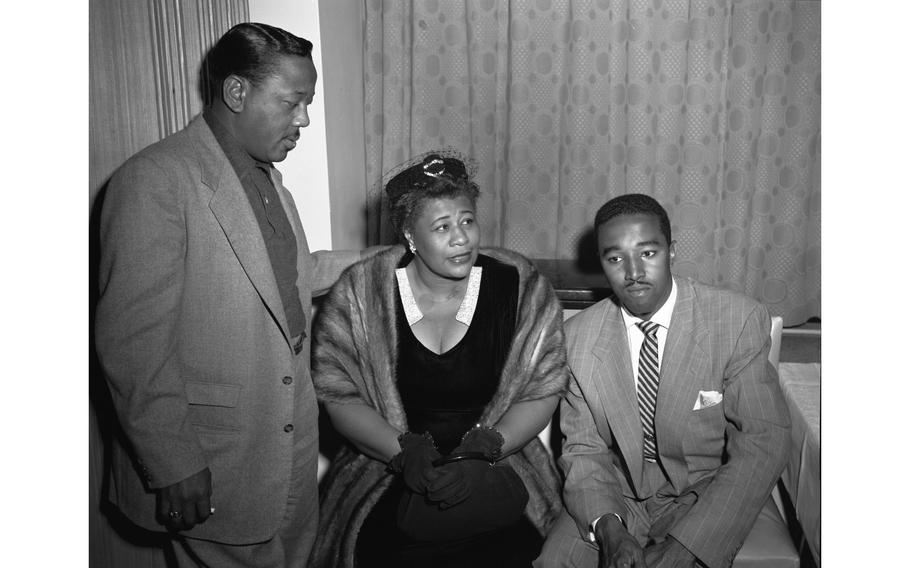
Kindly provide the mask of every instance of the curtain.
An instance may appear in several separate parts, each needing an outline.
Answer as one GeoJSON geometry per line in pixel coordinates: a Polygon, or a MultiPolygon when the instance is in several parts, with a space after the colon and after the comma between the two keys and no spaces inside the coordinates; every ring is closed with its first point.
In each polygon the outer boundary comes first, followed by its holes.
{"type": "Polygon", "coordinates": [[[454,148],[475,163],[481,192],[477,210],[484,244],[508,247],[533,258],[572,259],[591,254],[593,213],[609,198],[629,192],[649,193],[669,211],[676,248],[675,273],[746,293],[764,303],[789,326],[820,315],[820,3],[816,1],[740,0],[366,0],[364,7],[364,120],[367,180],[372,206],[368,214],[369,242],[388,242],[390,234],[377,180],[413,155],[437,148],[454,148]]]}

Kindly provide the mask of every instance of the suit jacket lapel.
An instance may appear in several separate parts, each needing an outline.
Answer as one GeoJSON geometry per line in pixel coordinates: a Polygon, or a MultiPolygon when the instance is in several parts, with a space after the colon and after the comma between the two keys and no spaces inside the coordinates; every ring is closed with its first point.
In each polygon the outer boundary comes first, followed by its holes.
{"type": "Polygon", "coordinates": [[[596,333],[598,338],[592,349],[592,354],[600,363],[600,368],[595,370],[594,381],[603,410],[614,438],[629,468],[631,478],[638,494],[642,481],[642,472],[643,438],[631,361],[628,352],[628,338],[619,307],[608,301],[603,317],[601,329],[596,333]]]}
{"type": "Polygon", "coordinates": [[[191,128],[190,133],[200,141],[197,146],[203,170],[201,182],[213,191],[209,206],[231,245],[247,276],[259,294],[272,316],[279,325],[286,339],[290,340],[287,323],[277,284],[260,228],[240,182],[214,136],[200,115],[194,122],[199,123],[197,128],[191,128]]]}
{"type": "Polygon", "coordinates": [[[708,357],[703,345],[706,335],[706,327],[698,321],[698,315],[694,307],[694,293],[690,283],[677,279],[678,294],[672,315],[666,343],[662,357],[655,424],[661,461],[673,485],[678,489],[686,487],[688,483],[688,470],[685,458],[684,440],[688,430],[686,426],[698,395],[700,382],[696,379],[708,371],[708,357]]]}

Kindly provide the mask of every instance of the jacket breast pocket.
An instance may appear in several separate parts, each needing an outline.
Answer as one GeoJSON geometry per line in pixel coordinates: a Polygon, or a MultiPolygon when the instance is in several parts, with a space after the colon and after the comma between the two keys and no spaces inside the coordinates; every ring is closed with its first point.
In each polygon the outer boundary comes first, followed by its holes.
{"type": "Polygon", "coordinates": [[[726,422],[723,402],[708,407],[690,411],[688,420],[685,446],[689,452],[700,453],[705,452],[709,455],[720,455],[723,451],[726,422]]]}
{"type": "Polygon", "coordinates": [[[238,406],[242,389],[242,385],[192,381],[187,381],[186,386],[186,394],[189,405],[188,416],[190,423],[199,428],[217,431],[237,431],[241,429],[241,410],[238,406]]]}

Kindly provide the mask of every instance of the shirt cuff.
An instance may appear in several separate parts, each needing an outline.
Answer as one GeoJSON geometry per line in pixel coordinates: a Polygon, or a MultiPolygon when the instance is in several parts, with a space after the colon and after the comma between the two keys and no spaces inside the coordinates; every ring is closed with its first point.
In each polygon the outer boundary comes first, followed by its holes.
{"type": "MultiPolygon", "coordinates": [[[[587,540],[591,543],[596,545],[595,531],[596,525],[601,518],[606,515],[601,515],[593,520],[589,525],[587,540]]],[[[625,527],[625,523],[620,515],[616,513],[606,513],[614,515],[625,527]]]]}

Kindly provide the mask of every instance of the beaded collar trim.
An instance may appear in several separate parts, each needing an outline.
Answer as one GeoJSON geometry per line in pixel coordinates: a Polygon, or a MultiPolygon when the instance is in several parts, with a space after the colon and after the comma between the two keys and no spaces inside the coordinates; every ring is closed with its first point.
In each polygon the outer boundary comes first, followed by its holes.
{"type": "MultiPolygon", "coordinates": [[[[455,318],[459,322],[470,327],[477,303],[482,274],[482,267],[474,266],[471,270],[466,292],[455,318]]],[[[413,326],[424,317],[413,295],[405,268],[399,268],[395,271],[398,284],[399,292],[409,326],[413,326]]]]}

